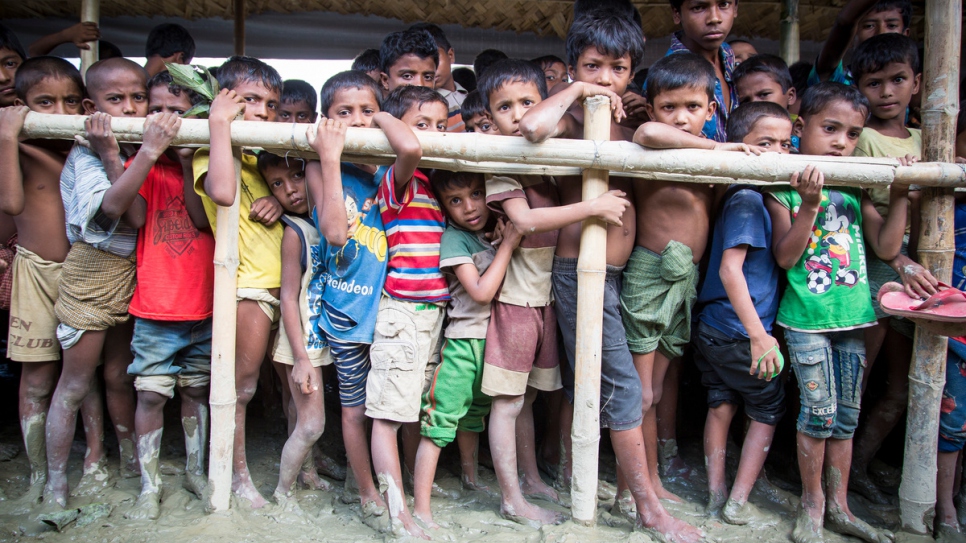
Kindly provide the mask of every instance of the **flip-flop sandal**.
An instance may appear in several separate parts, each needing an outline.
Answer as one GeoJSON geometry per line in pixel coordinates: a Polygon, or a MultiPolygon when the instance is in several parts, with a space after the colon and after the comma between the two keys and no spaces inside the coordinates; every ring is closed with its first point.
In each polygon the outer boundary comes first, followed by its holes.
{"type": "Polygon", "coordinates": [[[877,296],[880,306],[887,314],[909,318],[933,333],[951,337],[966,335],[966,293],[942,282],[938,283],[939,291],[923,301],[909,296],[900,283],[890,282],[882,286],[877,296]]]}

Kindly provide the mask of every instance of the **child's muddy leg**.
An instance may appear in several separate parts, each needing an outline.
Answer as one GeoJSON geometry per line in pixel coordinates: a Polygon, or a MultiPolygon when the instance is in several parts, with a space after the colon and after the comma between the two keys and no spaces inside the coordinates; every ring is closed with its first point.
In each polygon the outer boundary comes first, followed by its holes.
{"type": "Polygon", "coordinates": [[[137,450],[135,444],[137,439],[134,428],[135,424],[136,398],[133,384],[135,376],[127,374],[127,369],[133,360],[131,345],[133,330],[133,319],[107,330],[104,346],[104,377],[108,412],[114,426],[120,448],[120,472],[123,477],[136,477],[140,472],[137,450]]]}

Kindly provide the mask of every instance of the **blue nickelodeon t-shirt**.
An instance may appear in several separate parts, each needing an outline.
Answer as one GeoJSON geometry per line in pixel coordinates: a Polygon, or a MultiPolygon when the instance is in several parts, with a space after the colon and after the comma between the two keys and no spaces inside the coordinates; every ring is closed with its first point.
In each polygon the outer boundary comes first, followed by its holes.
{"type": "Polygon", "coordinates": [[[748,338],[748,334],[737,315],[727,295],[719,274],[723,253],[726,249],[747,245],[748,249],[742,268],[751,298],[766,331],[771,333],[778,309],[779,299],[777,291],[779,271],[771,250],[772,232],[771,218],[765,207],[762,194],[752,187],[744,186],[733,186],[725,193],[723,206],[716,222],[712,240],[708,273],[698,298],[699,313],[698,320],[732,337],[748,338]]]}
{"type": "MultiPolygon", "coordinates": [[[[319,254],[322,260],[322,313],[319,320],[320,328],[335,339],[348,342],[372,343],[379,302],[386,277],[388,246],[377,199],[378,185],[387,168],[381,166],[374,174],[370,174],[348,163],[342,163],[342,183],[349,227],[347,243],[341,247],[331,247],[323,236],[320,241],[319,254]]],[[[317,213],[313,210],[313,218],[318,225],[317,213]]]]}
{"type": "Polygon", "coordinates": [[[966,202],[961,203],[957,201],[954,210],[954,234],[955,250],[953,267],[952,272],[952,286],[958,289],[962,290],[966,289],[966,202]]]}

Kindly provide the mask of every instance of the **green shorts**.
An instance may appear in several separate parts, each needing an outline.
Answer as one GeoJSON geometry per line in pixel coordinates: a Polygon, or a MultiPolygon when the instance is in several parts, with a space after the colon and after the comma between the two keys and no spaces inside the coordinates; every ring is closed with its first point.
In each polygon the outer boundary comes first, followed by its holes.
{"type": "Polygon", "coordinates": [[[621,299],[622,316],[627,335],[628,347],[633,354],[645,354],[658,350],[669,359],[681,356],[685,347],[690,341],[691,310],[697,296],[696,289],[698,278],[697,266],[693,264],[690,247],[671,240],[660,255],[642,247],[635,247],[624,271],[621,299]]]}
{"type": "Polygon", "coordinates": [[[490,411],[491,397],[481,392],[485,339],[445,338],[441,352],[441,360],[434,373],[429,388],[422,398],[421,435],[430,438],[438,447],[444,447],[455,440],[457,430],[479,433],[484,430],[484,418],[490,411]]]}

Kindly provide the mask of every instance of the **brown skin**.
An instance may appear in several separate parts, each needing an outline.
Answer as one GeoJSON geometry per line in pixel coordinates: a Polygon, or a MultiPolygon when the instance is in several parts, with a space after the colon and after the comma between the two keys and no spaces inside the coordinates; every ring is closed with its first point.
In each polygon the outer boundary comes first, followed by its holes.
{"type": "Polygon", "coordinates": [[[913,95],[919,92],[921,74],[916,74],[908,63],[893,62],[876,72],[862,74],[856,86],[869,101],[871,108],[871,115],[866,124],[867,128],[873,129],[884,135],[904,139],[912,136],[905,124],[905,114],[913,95]]]}
{"type": "Polygon", "coordinates": [[[277,118],[277,122],[294,123],[308,123],[313,124],[316,122],[318,115],[303,99],[298,101],[286,102],[281,103],[278,108],[277,118]]]}
{"type": "Polygon", "coordinates": [[[184,52],[177,52],[167,57],[162,57],[159,55],[154,55],[147,58],[144,67],[150,78],[159,73],[168,69],[164,64],[188,64],[190,60],[186,58],[184,52]]]}
{"type": "Polygon", "coordinates": [[[752,44],[744,42],[736,42],[730,45],[735,55],[736,63],[740,64],[749,58],[758,54],[757,50],[752,44]]]}
{"type": "Polygon", "coordinates": [[[555,62],[543,69],[546,78],[548,91],[558,84],[561,83],[566,83],[566,77],[568,74],[567,66],[561,62],[555,62]]]}
{"type": "Polygon", "coordinates": [[[796,91],[794,86],[783,92],[780,84],[769,74],[761,72],[748,74],[735,83],[736,91],[738,95],[740,104],[751,102],[765,101],[774,103],[787,109],[796,103],[796,91]]]}
{"type": "Polygon", "coordinates": [[[464,128],[465,132],[477,132],[490,135],[499,135],[499,130],[495,123],[493,123],[489,116],[485,114],[478,114],[471,117],[468,121],[464,121],[464,128]]]}
{"type": "Polygon", "coordinates": [[[7,107],[15,104],[16,99],[16,95],[14,91],[14,80],[16,72],[20,65],[24,61],[19,54],[10,49],[4,48],[0,48],[0,107],[7,107]]]}
{"type": "Polygon", "coordinates": [[[436,83],[436,75],[437,65],[432,57],[421,58],[415,54],[411,53],[402,56],[390,67],[388,73],[382,72],[380,82],[386,95],[396,88],[403,85],[423,86],[434,90],[436,83]]]}
{"type": "Polygon", "coordinates": [[[681,25],[683,33],[681,41],[690,51],[708,60],[714,67],[716,75],[721,85],[725,102],[722,106],[727,110],[731,109],[729,85],[725,79],[724,68],[719,52],[731,29],[738,10],[737,0],[685,0],[678,11],[672,8],[673,23],[681,25]]]}
{"type": "Polygon", "coordinates": [[[901,15],[897,9],[878,13],[871,13],[871,8],[876,4],[877,0],[850,0],[842,9],[836,18],[821,52],[815,62],[815,70],[821,81],[827,80],[832,74],[837,65],[843,58],[851,43],[857,45],[872,36],[886,32],[894,32],[908,35],[909,30],[902,27],[901,15]]]}
{"type": "Polygon", "coordinates": [[[443,90],[454,91],[456,90],[455,82],[452,77],[452,65],[455,61],[455,52],[452,48],[445,50],[441,47],[438,48],[439,56],[439,64],[436,71],[435,88],[443,90]]]}
{"type": "Polygon", "coordinates": [[[100,37],[100,31],[96,22],[80,22],[58,32],[44,36],[30,45],[27,52],[30,57],[40,56],[48,54],[61,44],[71,43],[80,50],[90,50],[91,46],[90,42],[97,41],[100,37]]]}

